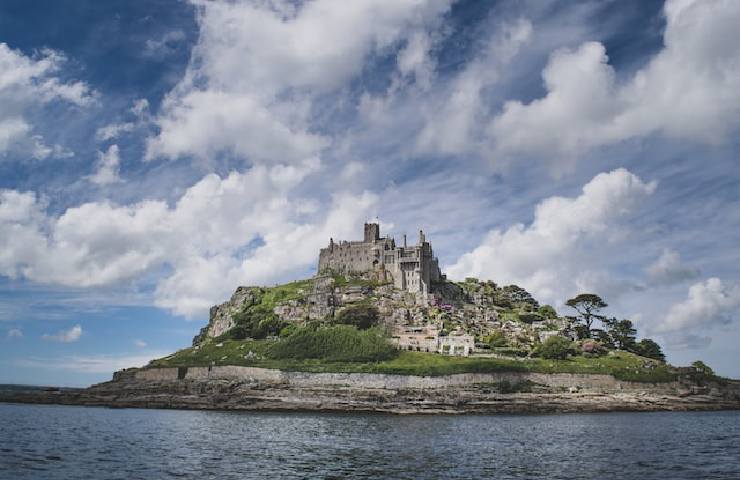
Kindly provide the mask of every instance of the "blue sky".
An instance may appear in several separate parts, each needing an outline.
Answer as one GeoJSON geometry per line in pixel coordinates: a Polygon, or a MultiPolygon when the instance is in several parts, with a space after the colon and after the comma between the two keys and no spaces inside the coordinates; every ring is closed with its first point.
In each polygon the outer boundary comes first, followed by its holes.
{"type": "Polygon", "coordinates": [[[740,5],[732,0],[608,1],[539,1],[365,0],[356,2],[66,1],[3,1],[0,13],[0,382],[83,385],[109,378],[113,370],[185,347],[207,319],[208,306],[224,301],[239,284],[272,284],[311,275],[318,251],[330,238],[356,238],[364,221],[378,217],[384,231],[397,237],[424,228],[450,278],[473,276],[521,285],[565,313],[564,300],[582,291],[598,292],[610,303],[609,314],[635,320],[641,334],[658,340],[676,365],[702,358],[724,375],[740,377],[737,319],[740,308],[740,176],[737,157],[740,126],[740,5]]]}

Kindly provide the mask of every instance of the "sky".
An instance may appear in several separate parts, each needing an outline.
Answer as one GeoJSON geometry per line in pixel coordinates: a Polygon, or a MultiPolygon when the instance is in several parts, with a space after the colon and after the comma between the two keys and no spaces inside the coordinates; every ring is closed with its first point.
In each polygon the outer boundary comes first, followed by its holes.
{"type": "Polygon", "coordinates": [[[477,277],[521,286],[566,315],[565,300],[585,291],[600,294],[609,304],[606,314],[633,320],[641,336],[658,340],[672,363],[682,366],[701,358],[720,374],[740,379],[740,160],[740,3],[734,0],[600,1],[335,0],[150,0],[146,2],[79,0],[7,0],[0,3],[0,383],[84,385],[109,379],[113,372],[186,347],[208,318],[208,307],[225,301],[238,285],[271,285],[315,274],[318,252],[330,239],[358,239],[364,222],[378,218],[383,233],[399,238],[423,228],[449,278],[477,277]]]}

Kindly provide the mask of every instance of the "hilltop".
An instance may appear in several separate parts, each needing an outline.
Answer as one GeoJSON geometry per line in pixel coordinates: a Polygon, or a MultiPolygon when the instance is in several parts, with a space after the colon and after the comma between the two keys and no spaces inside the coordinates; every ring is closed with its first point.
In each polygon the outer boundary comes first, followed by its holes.
{"type": "Polygon", "coordinates": [[[150,362],[145,368],[130,368],[114,373],[113,380],[80,391],[32,392],[0,392],[0,401],[166,408],[377,411],[400,413],[526,412],[625,411],[740,409],[740,382],[719,378],[701,361],[684,368],[667,365],[659,345],[650,339],[639,339],[631,321],[607,317],[608,304],[595,293],[581,293],[566,302],[570,316],[540,303],[522,287],[469,278],[457,283],[446,278],[423,231],[416,245],[409,246],[405,237],[400,246],[390,237],[381,238],[378,224],[366,224],[364,240],[333,242],[321,250],[315,277],[276,286],[239,286],[228,301],[211,308],[208,322],[194,338],[191,346],[150,362]]]}
{"type": "Polygon", "coordinates": [[[360,277],[322,276],[272,287],[239,287],[228,301],[211,309],[209,322],[194,339],[192,346],[150,363],[149,367],[176,367],[236,365],[314,372],[355,372],[424,375],[441,375],[472,372],[518,372],[610,374],[619,379],[651,382],[674,381],[681,371],[669,366],[660,358],[650,358],[638,355],[639,351],[620,350],[590,338],[579,339],[575,318],[559,316],[551,306],[541,306],[524,289],[471,279],[458,283],[445,280],[432,288],[438,299],[430,304],[419,302],[416,295],[396,289],[393,285],[360,277]],[[565,351],[550,352],[544,347],[552,343],[552,338],[565,340],[565,351]],[[447,343],[460,344],[470,343],[470,350],[459,349],[456,355],[443,348],[447,343]]]}
{"type": "MultiPolygon", "coordinates": [[[[609,306],[598,295],[586,293],[567,301],[573,315],[561,315],[551,305],[541,305],[527,290],[515,285],[498,285],[494,281],[469,278],[457,283],[446,278],[423,231],[415,245],[409,245],[405,235],[400,245],[391,237],[381,237],[379,224],[365,223],[362,241],[333,241],[319,251],[317,273],[313,278],[270,287],[239,286],[229,300],[210,309],[209,321],[194,339],[192,346],[151,362],[150,367],[175,367],[236,365],[319,372],[365,372],[437,375],[456,373],[512,371],[609,374],[619,379],[652,382],[673,381],[683,372],[666,364],[660,347],[650,339],[637,340],[637,333],[630,320],[611,318],[602,313],[609,306]]],[[[714,375],[704,367],[682,371],[687,374],[714,375]]]]}

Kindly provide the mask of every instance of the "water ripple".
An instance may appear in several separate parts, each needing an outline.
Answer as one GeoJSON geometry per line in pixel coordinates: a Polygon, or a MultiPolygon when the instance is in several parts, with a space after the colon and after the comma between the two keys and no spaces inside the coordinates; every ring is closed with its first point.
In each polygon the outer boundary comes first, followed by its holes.
{"type": "Polygon", "coordinates": [[[635,478],[644,479],[740,479],[740,412],[672,413],[629,413],[533,416],[408,416],[287,413],[249,413],[111,409],[56,406],[0,405],[0,479],[141,479],[164,478],[206,479],[283,478],[387,478],[410,479],[440,478],[551,479],[635,478]]]}

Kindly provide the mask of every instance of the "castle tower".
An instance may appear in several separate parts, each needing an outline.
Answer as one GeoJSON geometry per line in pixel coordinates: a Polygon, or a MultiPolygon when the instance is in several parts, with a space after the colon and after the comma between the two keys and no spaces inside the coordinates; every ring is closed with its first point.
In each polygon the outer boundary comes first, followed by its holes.
{"type": "Polygon", "coordinates": [[[364,243],[375,243],[380,239],[380,235],[379,224],[375,223],[364,223],[364,243]]]}

